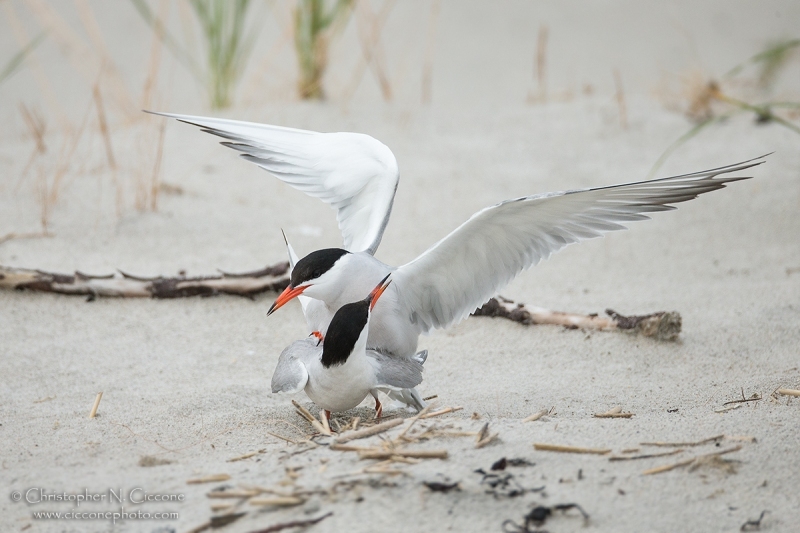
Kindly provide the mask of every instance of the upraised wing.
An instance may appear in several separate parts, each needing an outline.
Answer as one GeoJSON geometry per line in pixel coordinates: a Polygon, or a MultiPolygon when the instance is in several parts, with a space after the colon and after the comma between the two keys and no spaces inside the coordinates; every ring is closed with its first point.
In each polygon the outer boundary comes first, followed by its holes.
{"type": "Polygon", "coordinates": [[[763,164],[762,157],[740,163],[696,173],[654,180],[600,188],[549,193],[509,200],[480,211],[413,261],[399,268],[393,275],[399,302],[411,322],[422,332],[435,328],[444,328],[463,319],[494,295],[522,271],[535,265],[569,244],[600,236],[609,231],[625,229],[628,222],[648,219],[647,213],[676,209],[671,204],[692,200],[701,194],[722,188],[728,183],[749,178],[743,177],[716,177],[763,164]]]}
{"type": "Polygon", "coordinates": [[[337,221],[343,237],[343,248],[353,252],[365,251],[373,255],[378,247],[389,218],[399,178],[397,162],[391,150],[379,141],[365,134],[351,133],[324,133],[246,122],[206,117],[163,113],[153,113],[198,126],[204,131],[229,140],[221,144],[242,152],[242,157],[268,171],[281,180],[313,197],[331,205],[337,212],[337,221]]]}

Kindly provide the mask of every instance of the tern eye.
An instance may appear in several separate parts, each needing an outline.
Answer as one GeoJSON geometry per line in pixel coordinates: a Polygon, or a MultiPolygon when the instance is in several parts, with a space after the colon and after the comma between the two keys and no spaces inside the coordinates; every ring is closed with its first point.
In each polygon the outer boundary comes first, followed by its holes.
{"type": "Polygon", "coordinates": [[[314,279],[319,278],[322,274],[323,273],[319,270],[314,270],[312,274],[312,279],[314,279]]]}

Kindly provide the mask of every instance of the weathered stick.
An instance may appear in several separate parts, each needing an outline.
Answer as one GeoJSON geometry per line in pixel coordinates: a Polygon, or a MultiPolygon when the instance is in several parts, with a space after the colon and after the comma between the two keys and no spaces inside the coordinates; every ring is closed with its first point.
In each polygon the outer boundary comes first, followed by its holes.
{"type": "Polygon", "coordinates": [[[348,433],[337,438],[333,444],[338,445],[354,440],[368,437],[388,430],[402,424],[405,420],[398,418],[370,427],[348,433]]]}
{"type": "Polygon", "coordinates": [[[718,457],[723,455],[741,450],[743,446],[739,445],[734,447],[717,452],[701,455],[672,464],[659,466],[642,472],[642,475],[650,475],[669,471],[683,466],[687,466],[698,461],[714,457],[718,457]]]}
{"type": "Polygon", "coordinates": [[[685,447],[694,447],[718,441],[724,438],[725,434],[721,434],[703,440],[691,442],[641,442],[640,445],[645,446],[670,447],[682,448],[685,447]]]}
{"type": "Polygon", "coordinates": [[[226,481],[230,479],[230,475],[226,474],[216,474],[199,478],[195,478],[187,480],[186,484],[199,484],[215,482],[226,481]]]}
{"type": "Polygon", "coordinates": [[[536,421],[547,415],[549,411],[545,409],[531,415],[522,420],[523,423],[529,422],[536,421]]]}
{"type": "Polygon", "coordinates": [[[593,415],[596,418],[631,418],[635,413],[623,413],[621,407],[617,406],[603,413],[597,413],[593,415]]]}
{"type": "Polygon", "coordinates": [[[682,320],[680,314],[676,312],[659,312],[646,315],[630,316],[624,316],[611,309],[606,310],[607,317],[601,317],[595,314],[585,315],[555,311],[514,302],[499,296],[493,298],[473,313],[474,315],[506,318],[525,325],[544,324],[560,325],[569,328],[577,329],[610,330],[618,329],[635,331],[645,336],[650,336],[660,340],[676,340],[681,332],[682,320]]]}
{"type": "Polygon", "coordinates": [[[301,498],[288,496],[289,497],[269,497],[253,498],[249,500],[249,505],[262,506],[294,506],[304,504],[305,500],[301,498]]]}
{"type": "Polygon", "coordinates": [[[115,297],[134,297],[175,298],[194,296],[211,296],[221,294],[229,294],[251,297],[257,294],[270,291],[275,292],[283,290],[288,284],[288,263],[279,263],[257,271],[241,274],[224,273],[216,276],[188,277],[165,277],[161,276],[150,278],[139,277],[121,272],[98,276],[85,274],[77,271],[73,274],[63,274],[27,269],[12,268],[0,266],[0,289],[29,290],[75,295],[115,297]]]}
{"type": "Polygon", "coordinates": [[[447,459],[449,453],[445,450],[411,450],[396,449],[392,450],[380,450],[359,452],[359,459],[388,459],[394,456],[401,457],[429,459],[432,458],[447,459]]]}
{"type": "Polygon", "coordinates": [[[602,455],[610,453],[610,449],[589,448],[581,447],[558,445],[539,443],[534,443],[534,449],[542,451],[549,451],[567,453],[590,454],[595,454],[602,455]]]}
{"type": "Polygon", "coordinates": [[[800,397],[800,390],[794,389],[787,389],[781,388],[776,391],[778,394],[797,397],[800,397]]]}
{"type": "Polygon", "coordinates": [[[95,418],[96,416],[103,393],[104,392],[99,392],[96,397],[93,406],[90,411],[89,418],[95,418]]]}
{"type": "Polygon", "coordinates": [[[683,452],[684,450],[680,448],[671,451],[652,454],[633,455],[625,456],[613,456],[609,457],[609,461],[621,461],[634,460],[654,458],[674,455],[683,452]]]}
{"type": "Polygon", "coordinates": [[[460,406],[455,407],[447,407],[440,410],[433,412],[429,412],[418,417],[421,419],[425,419],[434,417],[458,411],[464,408],[460,406]]]}

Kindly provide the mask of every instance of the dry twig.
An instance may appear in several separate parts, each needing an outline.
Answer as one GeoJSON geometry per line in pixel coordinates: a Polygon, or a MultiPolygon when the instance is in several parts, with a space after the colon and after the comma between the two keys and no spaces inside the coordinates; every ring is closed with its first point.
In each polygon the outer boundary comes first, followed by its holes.
{"type": "Polygon", "coordinates": [[[731,448],[712,453],[698,456],[675,463],[661,466],[646,470],[641,475],[651,475],[666,472],[677,468],[694,464],[699,464],[702,462],[741,450],[742,446],[740,445],[731,448]]]}
{"type": "Polygon", "coordinates": [[[594,454],[603,455],[611,452],[611,449],[601,448],[592,448],[569,446],[540,443],[534,443],[534,449],[542,451],[549,451],[566,453],[589,454],[594,454]]]}
{"type": "Polygon", "coordinates": [[[98,410],[101,399],[103,395],[103,392],[99,392],[97,395],[92,408],[89,415],[89,418],[95,418],[98,410]]]}
{"type": "Polygon", "coordinates": [[[226,481],[230,479],[230,474],[215,474],[197,478],[187,480],[186,484],[199,484],[210,483],[215,482],[226,481]]]}

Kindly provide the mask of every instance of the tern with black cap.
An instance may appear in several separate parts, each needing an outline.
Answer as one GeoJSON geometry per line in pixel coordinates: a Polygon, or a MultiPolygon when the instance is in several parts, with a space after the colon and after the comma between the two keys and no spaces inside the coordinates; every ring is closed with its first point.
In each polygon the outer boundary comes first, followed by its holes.
{"type": "Polygon", "coordinates": [[[417,408],[421,409],[424,405],[414,389],[422,380],[422,363],[414,359],[396,358],[366,348],[371,314],[381,296],[391,284],[387,275],[363,300],[343,305],[333,316],[324,341],[311,338],[296,341],[282,352],[272,378],[272,391],[292,393],[304,390],[311,400],[324,409],[329,418],[331,412],[338,412],[354,408],[370,394],[375,398],[376,417],[381,417],[382,407],[377,392],[413,391],[418,401],[417,408]]]}

